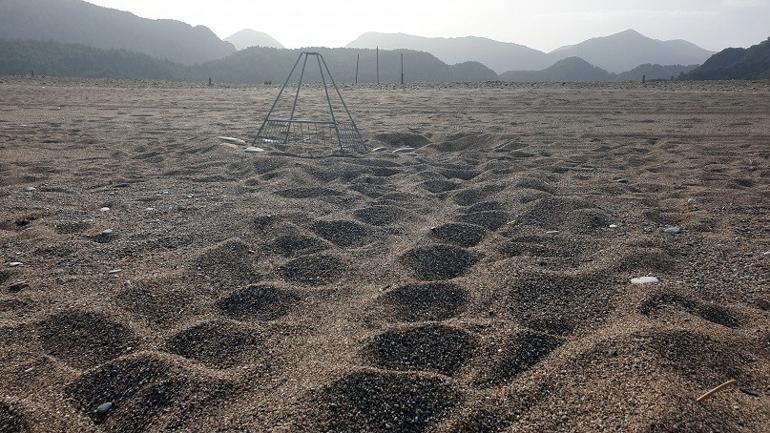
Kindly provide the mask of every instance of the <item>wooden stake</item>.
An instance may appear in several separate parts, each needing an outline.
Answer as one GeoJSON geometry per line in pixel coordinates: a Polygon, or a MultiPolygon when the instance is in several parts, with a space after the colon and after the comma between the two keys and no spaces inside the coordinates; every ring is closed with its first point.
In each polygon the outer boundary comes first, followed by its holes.
{"type": "Polygon", "coordinates": [[[696,401],[701,402],[709,398],[714,394],[727,387],[737,384],[737,380],[732,379],[710,390],[699,397],[696,401]]]}

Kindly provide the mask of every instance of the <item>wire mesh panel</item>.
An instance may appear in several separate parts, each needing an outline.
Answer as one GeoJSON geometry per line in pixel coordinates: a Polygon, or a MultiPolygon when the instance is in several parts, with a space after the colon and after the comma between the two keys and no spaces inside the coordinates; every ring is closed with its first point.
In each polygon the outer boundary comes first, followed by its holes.
{"type": "Polygon", "coordinates": [[[289,145],[337,145],[341,151],[366,151],[366,146],[355,123],[322,55],[314,52],[303,52],[299,56],[266,117],[255,138],[255,142],[259,139],[289,145]],[[316,120],[296,118],[299,99],[308,62],[311,57],[315,58],[320,76],[330,119],[326,120],[316,120]],[[288,118],[273,118],[274,112],[299,64],[303,60],[296,91],[288,118]],[[340,111],[335,112],[332,100],[335,94],[344,109],[345,118],[339,119],[340,111]],[[331,82],[334,92],[330,94],[327,79],[331,82]]]}

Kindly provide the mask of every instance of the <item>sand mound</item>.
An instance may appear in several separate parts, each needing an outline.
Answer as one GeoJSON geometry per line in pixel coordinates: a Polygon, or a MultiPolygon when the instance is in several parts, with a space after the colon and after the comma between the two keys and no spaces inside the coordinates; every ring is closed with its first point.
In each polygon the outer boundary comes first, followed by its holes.
{"type": "Polygon", "coordinates": [[[321,237],[340,247],[359,247],[373,242],[374,231],[365,225],[353,221],[341,220],[335,221],[317,221],[310,226],[310,229],[321,237]]]}
{"type": "Polygon", "coordinates": [[[531,235],[529,236],[519,236],[512,239],[501,246],[501,252],[507,256],[512,257],[524,255],[535,257],[574,259],[578,258],[582,253],[583,247],[568,239],[558,236],[546,235],[548,236],[531,235]]]}
{"type": "Polygon", "coordinates": [[[504,211],[505,209],[504,205],[497,201],[484,201],[475,204],[465,209],[466,214],[467,213],[488,212],[493,211],[504,211]]]}
{"type": "Polygon", "coordinates": [[[447,375],[452,375],[458,371],[474,353],[477,346],[476,339],[465,331],[441,325],[429,325],[411,329],[389,331],[376,337],[364,349],[365,357],[374,365],[382,368],[396,370],[417,370],[437,372],[447,375]]]}
{"type": "Polygon", "coordinates": [[[317,238],[309,236],[305,236],[297,233],[292,233],[279,236],[272,240],[266,247],[271,251],[285,257],[294,257],[300,255],[312,254],[317,253],[329,248],[328,244],[317,238]]]}
{"type": "Polygon", "coordinates": [[[127,288],[118,294],[117,299],[120,306],[130,312],[156,324],[162,324],[179,319],[191,305],[195,299],[189,293],[183,290],[167,289],[165,280],[157,282],[139,282],[136,286],[127,288]]]}
{"type": "Polygon", "coordinates": [[[328,284],[338,281],[347,271],[348,267],[346,263],[337,257],[325,254],[317,254],[319,255],[305,256],[293,260],[284,265],[280,270],[281,274],[286,281],[296,283],[313,286],[328,284]]]}
{"type": "Polygon", "coordinates": [[[435,179],[433,180],[429,180],[418,184],[418,186],[430,192],[435,194],[448,192],[456,189],[460,186],[456,183],[447,180],[435,179]]]}
{"type": "Polygon", "coordinates": [[[227,368],[239,364],[262,348],[262,339],[251,330],[243,329],[230,323],[222,321],[215,321],[195,325],[176,334],[168,340],[167,347],[169,351],[178,355],[198,361],[207,365],[219,368],[227,368]]]}
{"type": "Polygon", "coordinates": [[[30,431],[29,424],[23,412],[10,402],[0,401],[0,433],[26,433],[30,431]]]}
{"type": "Polygon", "coordinates": [[[262,320],[266,321],[275,320],[288,314],[294,305],[300,301],[301,297],[294,292],[269,286],[250,286],[228,296],[217,303],[218,308],[228,316],[238,320],[262,320]]]}
{"type": "Polygon", "coordinates": [[[323,187],[303,187],[299,188],[292,188],[276,192],[276,194],[284,198],[297,199],[310,199],[326,197],[334,197],[343,195],[341,192],[323,187]]]}
{"type": "Polygon", "coordinates": [[[485,387],[502,385],[508,383],[522,373],[535,366],[555,350],[564,342],[560,339],[550,335],[528,330],[513,336],[502,349],[501,355],[493,369],[483,374],[477,382],[481,386],[485,387]]]}
{"type": "Polygon", "coordinates": [[[467,248],[475,246],[481,242],[487,234],[484,228],[474,225],[458,223],[449,223],[431,230],[430,237],[437,240],[453,244],[458,246],[467,248]]]}
{"type": "Polygon", "coordinates": [[[647,344],[654,351],[664,360],[664,365],[703,387],[714,386],[731,379],[741,380],[745,375],[741,367],[749,363],[751,358],[747,357],[742,351],[736,350],[699,332],[680,330],[655,332],[650,334],[647,344]]]}
{"type": "Polygon", "coordinates": [[[606,288],[608,283],[601,278],[591,274],[581,274],[573,275],[560,272],[533,272],[524,274],[515,279],[511,287],[511,301],[510,308],[517,317],[522,318],[524,323],[548,323],[561,328],[573,329],[581,324],[585,320],[605,314],[612,303],[611,295],[606,288]]]}
{"type": "Polygon", "coordinates": [[[535,225],[550,229],[557,229],[563,224],[570,221],[570,214],[574,211],[580,209],[589,209],[594,207],[592,204],[580,199],[564,197],[549,197],[551,196],[535,200],[527,205],[519,218],[522,223],[535,225]]]}
{"type": "Polygon", "coordinates": [[[42,346],[45,352],[57,358],[74,367],[81,368],[88,368],[131,352],[138,345],[139,341],[132,330],[125,326],[100,313],[81,311],[68,311],[51,316],[39,324],[39,335],[42,346]]]}
{"type": "Polygon", "coordinates": [[[501,185],[488,185],[482,187],[467,189],[457,193],[453,196],[455,203],[461,206],[470,206],[476,204],[505,189],[505,187],[501,185]]]}
{"type": "Polygon", "coordinates": [[[409,147],[418,148],[426,146],[430,143],[429,139],[422,135],[404,132],[395,132],[393,133],[384,133],[375,135],[374,138],[379,141],[393,147],[409,147]]]}
{"type": "Polygon", "coordinates": [[[400,287],[382,296],[382,301],[395,307],[397,319],[410,322],[429,321],[439,321],[448,319],[457,315],[463,310],[468,300],[467,292],[458,286],[442,283],[432,283],[430,284],[416,284],[400,287]]]}
{"type": "Polygon", "coordinates": [[[740,318],[726,309],[718,306],[705,304],[676,294],[668,293],[658,293],[643,303],[639,311],[645,315],[654,315],[660,311],[668,308],[685,312],[689,314],[695,315],[705,320],[721,325],[733,328],[740,326],[741,322],[740,318]]]}
{"type": "Polygon", "coordinates": [[[556,187],[540,179],[530,178],[526,178],[517,182],[515,186],[519,188],[523,188],[535,190],[543,192],[550,194],[556,194],[556,187]]]}
{"type": "Polygon", "coordinates": [[[446,417],[451,409],[461,402],[462,396],[442,380],[407,374],[386,373],[364,371],[353,373],[337,381],[320,392],[314,404],[317,408],[313,425],[307,430],[339,433],[361,431],[376,433],[394,432],[411,433],[421,433],[446,417]]]}
{"type": "Polygon", "coordinates": [[[254,254],[249,246],[239,239],[232,239],[210,249],[198,257],[195,262],[197,271],[201,273],[214,284],[227,288],[244,286],[258,281],[262,278],[255,272],[252,266],[254,254]]]}
{"type": "Polygon", "coordinates": [[[489,230],[495,231],[498,230],[504,226],[510,221],[510,217],[506,212],[494,211],[487,212],[475,212],[462,215],[457,219],[463,222],[483,227],[489,230]]]}
{"type": "Polygon", "coordinates": [[[477,170],[469,169],[451,168],[453,169],[444,169],[439,172],[448,179],[457,179],[467,181],[479,176],[481,172],[477,170]]]}
{"type": "Polygon", "coordinates": [[[404,219],[409,214],[404,209],[396,206],[373,206],[354,211],[354,216],[362,222],[375,226],[385,226],[394,224],[404,219]]]}
{"type": "Polygon", "coordinates": [[[179,430],[186,424],[196,411],[218,396],[232,392],[233,388],[229,383],[211,379],[201,380],[186,372],[153,355],[145,354],[137,357],[117,360],[99,367],[88,372],[66,387],[66,392],[76,403],[82,411],[98,424],[102,424],[105,430],[114,432],[141,431],[153,426],[153,430],[179,430]],[[112,409],[106,413],[96,411],[101,404],[112,403],[112,409]]]}
{"type": "Polygon", "coordinates": [[[424,280],[442,280],[451,279],[465,274],[469,268],[473,266],[479,259],[476,255],[463,249],[451,246],[439,245],[420,247],[409,251],[400,258],[404,264],[412,269],[418,278],[424,280]]]}

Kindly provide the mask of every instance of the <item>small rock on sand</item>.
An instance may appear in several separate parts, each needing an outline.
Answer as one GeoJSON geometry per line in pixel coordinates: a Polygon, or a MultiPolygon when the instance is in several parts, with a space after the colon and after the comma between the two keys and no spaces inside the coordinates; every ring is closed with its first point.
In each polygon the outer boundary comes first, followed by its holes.
{"type": "Polygon", "coordinates": [[[23,265],[23,264],[24,263],[15,261],[16,262],[11,262],[8,264],[10,268],[11,267],[17,267],[23,265]]]}
{"type": "Polygon", "coordinates": [[[35,191],[36,189],[35,187],[29,186],[31,187],[27,187],[26,186],[25,191],[30,192],[35,191]]]}
{"type": "Polygon", "coordinates": [[[108,207],[103,207],[99,209],[101,210],[99,211],[104,212],[109,212],[111,209],[108,207]]]}
{"type": "Polygon", "coordinates": [[[661,281],[656,277],[649,276],[646,276],[642,277],[632,278],[631,281],[632,284],[639,285],[657,284],[661,281]]]}
{"type": "Polygon", "coordinates": [[[668,226],[664,228],[663,227],[662,231],[664,234],[675,235],[673,234],[678,234],[681,232],[681,228],[678,226],[668,226]]]}
{"type": "Polygon", "coordinates": [[[9,287],[8,285],[8,290],[13,293],[17,293],[19,292],[28,286],[25,280],[12,283],[9,287]]]}
{"type": "Polygon", "coordinates": [[[221,136],[217,138],[226,143],[237,144],[242,145],[246,145],[246,143],[244,140],[232,137],[225,136],[221,136]]]}
{"type": "Polygon", "coordinates": [[[612,224],[608,227],[611,229],[619,228],[619,225],[615,224],[612,224]]]}

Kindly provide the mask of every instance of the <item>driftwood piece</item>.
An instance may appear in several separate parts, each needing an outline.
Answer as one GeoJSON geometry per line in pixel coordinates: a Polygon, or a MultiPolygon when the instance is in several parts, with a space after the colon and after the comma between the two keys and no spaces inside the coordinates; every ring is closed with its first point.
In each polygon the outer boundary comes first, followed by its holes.
{"type": "Polygon", "coordinates": [[[733,385],[737,385],[737,380],[732,379],[708,391],[699,397],[696,401],[701,402],[707,399],[713,395],[723,389],[733,385]]]}

